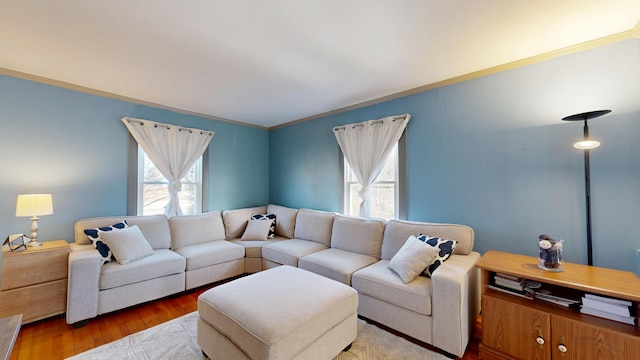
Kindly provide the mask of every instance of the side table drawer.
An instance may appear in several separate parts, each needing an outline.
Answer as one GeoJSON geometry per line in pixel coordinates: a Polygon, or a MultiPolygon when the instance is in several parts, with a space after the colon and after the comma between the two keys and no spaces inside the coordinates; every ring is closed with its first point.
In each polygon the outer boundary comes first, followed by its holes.
{"type": "Polygon", "coordinates": [[[64,240],[47,242],[37,248],[28,248],[28,250],[21,252],[3,252],[1,289],[3,291],[47,282],[67,278],[67,274],[69,246],[64,240]]]}
{"type": "Polygon", "coordinates": [[[32,286],[9,290],[0,292],[0,317],[5,317],[18,314],[23,314],[23,323],[31,322],[64,313],[66,310],[67,278],[58,280],[32,286]]]}

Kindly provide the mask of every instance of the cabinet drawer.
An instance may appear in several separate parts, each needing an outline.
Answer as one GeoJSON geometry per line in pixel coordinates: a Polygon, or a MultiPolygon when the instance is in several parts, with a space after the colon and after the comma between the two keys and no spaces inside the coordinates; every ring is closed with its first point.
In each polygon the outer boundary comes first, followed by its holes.
{"type": "Polygon", "coordinates": [[[67,279],[67,268],[69,248],[68,244],[64,241],[43,242],[43,245],[37,248],[30,248],[22,252],[3,252],[1,290],[6,290],[63,279],[67,279]]]}
{"type": "Polygon", "coordinates": [[[625,337],[606,328],[594,326],[583,322],[571,320],[561,316],[552,315],[552,358],[556,359],[577,360],[595,360],[599,359],[614,360],[624,360],[628,358],[625,355],[625,337]],[[560,351],[559,345],[563,345],[566,350],[564,353],[560,351]]]}
{"type": "Polygon", "coordinates": [[[550,315],[544,312],[492,297],[485,294],[482,298],[482,341],[483,347],[496,350],[498,354],[517,359],[527,359],[546,360],[550,359],[549,343],[551,331],[550,315]],[[537,343],[539,337],[543,343],[537,343]]]}
{"type": "Polygon", "coordinates": [[[67,278],[46,283],[4,291],[0,291],[0,317],[5,317],[18,314],[23,314],[23,323],[27,323],[63,313],[66,311],[67,278]]]}

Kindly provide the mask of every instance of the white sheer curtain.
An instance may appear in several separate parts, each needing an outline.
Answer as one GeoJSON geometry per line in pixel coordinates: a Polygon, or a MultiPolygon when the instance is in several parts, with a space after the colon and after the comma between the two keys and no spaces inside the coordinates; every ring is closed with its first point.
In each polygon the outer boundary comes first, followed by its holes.
{"type": "Polygon", "coordinates": [[[362,187],[359,194],[362,199],[360,207],[360,216],[370,217],[370,197],[369,192],[370,186],[375,180],[383,168],[387,158],[395,145],[400,138],[410,118],[409,114],[403,115],[386,117],[381,119],[368,121],[336,127],[333,129],[338,143],[346,159],[362,187]]]}
{"type": "Polygon", "coordinates": [[[181,180],[206,149],[215,132],[181,127],[173,125],[153,122],[153,121],[125,117],[121,119],[131,134],[160,172],[168,181],[169,199],[164,211],[167,216],[182,215],[178,194],[182,187],[181,180]]]}

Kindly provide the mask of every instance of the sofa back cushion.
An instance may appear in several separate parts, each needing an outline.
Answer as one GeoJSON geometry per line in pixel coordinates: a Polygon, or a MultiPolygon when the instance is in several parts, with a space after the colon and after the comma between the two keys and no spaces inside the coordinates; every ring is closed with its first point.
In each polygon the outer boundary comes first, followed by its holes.
{"type": "Polygon", "coordinates": [[[171,234],[169,226],[169,221],[166,215],[152,215],[148,216],[121,216],[99,217],[79,220],[74,224],[75,242],[82,245],[91,244],[84,231],[85,229],[109,226],[125,220],[129,226],[137,225],[154,250],[161,249],[169,249],[171,245],[171,234]]]}
{"type": "Polygon", "coordinates": [[[454,224],[432,223],[395,220],[389,220],[385,227],[382,244],[381,259],[390,260],[398,251],[411,235],[416,236],[420,233],[433,237],[438,237],[444,239],[456,240],[458,243],[453,253],[464,255],[468,254],[473,250],[474,242],[474,230],[469,226],[454,224]]]}
{"type": "Polygon", "coordinates": [[[331,246],[331,239],[332,229],[335,213],[314,210],[306,209],[299,209],[296,218],[294,234],[294,238],[313,241],[323,244],[327,246],[331,246]]]}
{"type": "Polygon", "coordinates": [[[176,216],[169,218],[169,222],[172,240],[171,249],[178,249],[185,246],[198,244],[212,241],[225,239],[225,229],[223,224],[221,211],[212,211],[206,213],[195,215],[188,215],[176,216]]]}
{"type": "Polygon", "coordinates": [[[239,208],[241,209],[224,210],[222,214],[226,239],[228,240],[237,239],[241,237],[247,225],[248,221],[254,213],[261,214],[266,214],[267,206],[258,206],[260,207],[239,208]]]}
{"type": "Polygon", "coordinates": [[[379,259],[381,255],[381,248],[384,230],[384,220],[378,220],[352,217],[340,215],[336,215],[334,220],[331,238],[331,247],[339,249],[369,256],[379,259]]]}
{"type": "Polygon", "coordinates": [[[269,204],[267,207],[266,213],[276,215],[276,227],[275,232],[276,236],[280,236],[288,238],[293,238],[296,220],[298,209],[290,208],[272,204],[269,204]]]}

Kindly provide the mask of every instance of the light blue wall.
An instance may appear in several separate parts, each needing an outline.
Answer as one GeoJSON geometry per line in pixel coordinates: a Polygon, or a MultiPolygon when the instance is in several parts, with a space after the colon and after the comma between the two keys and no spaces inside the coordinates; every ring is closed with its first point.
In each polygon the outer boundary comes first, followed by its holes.
{"type": "Polygon", "coordinates": [[[134,117],[215,131],[209,149],[209,210],[225,209],[265,204],[268,200],[268,131],[119,101],[0,75],[0,150],[3,166],[0,181],[0,237],[12,233],[29,233],[30,218],[15,218],[16,197],[19,193],[53,193],[54,214],[40,217],[40,240],[63,239],[72,240],[74,221],[88,217],[127,214],[127,165],[128,131],[120,119],[124,116],[134,117]]]}
{"type": "Polygon", "coordinates": [[[543,232],[565,240],[565,258],[571,262],[586,263],[586,244],[583,153],[570,145],[582,136],[582,124],[560,121],[565,116],[598,109],[613,109],[611,115],[590,121],[591,136],[602,141],[602,147],[591,152],[591,175],[595,265],[636,272],[634,249],[640,247],[637,232],[640,215],[640,39],[633,39],[413,95],[329,117],[270,131],[270,202],[289,206],[341,211],[340,202],[339,149],[331,130],[334,126],[405,113],[413,115],[407,127],[408,217],[412,220],[461,223],[472,226],[476,232],[476,251],[495,249],[534,256],[536,252],[535,238],[543,232]]]}

